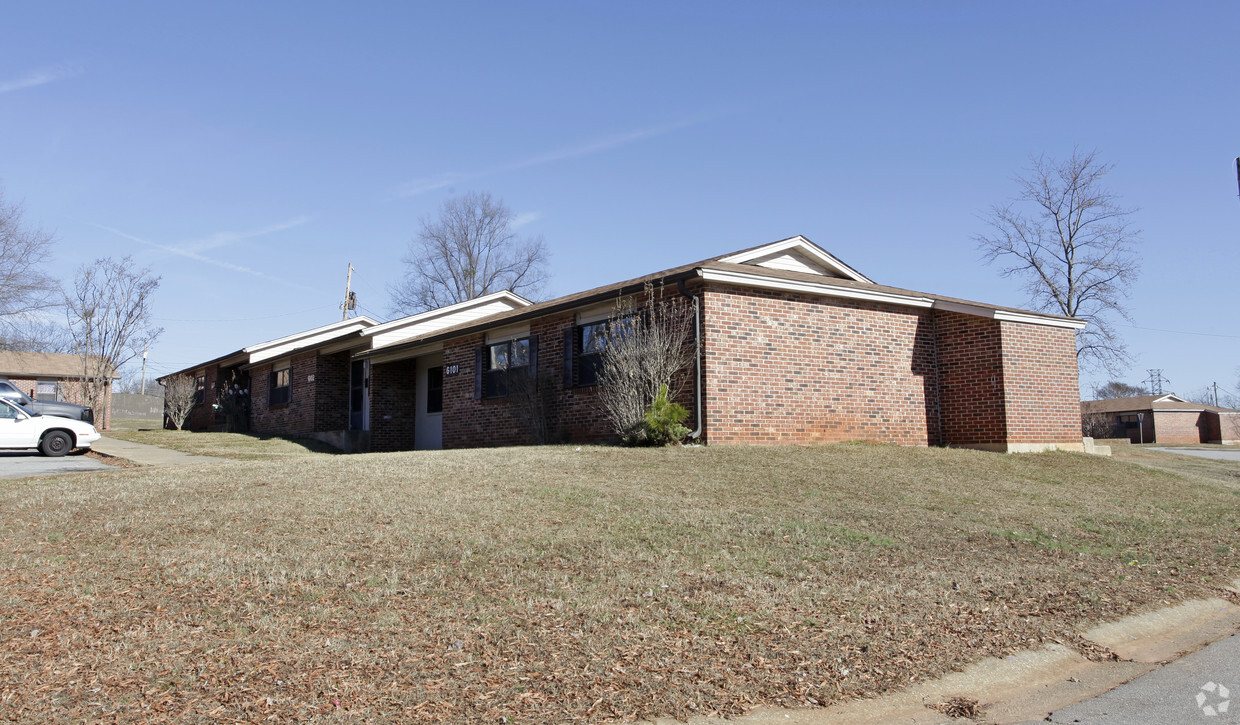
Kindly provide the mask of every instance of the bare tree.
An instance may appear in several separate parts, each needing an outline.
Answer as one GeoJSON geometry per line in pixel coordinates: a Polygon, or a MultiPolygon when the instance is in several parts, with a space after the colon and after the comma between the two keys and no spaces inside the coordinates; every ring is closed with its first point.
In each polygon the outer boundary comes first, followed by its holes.
{"type": "Polygon", "coordinates": [[[1094,399],[1100,400],[1105,399],[1121,398],[1143,396],[1147,394],[1146,390],[1139,386],[1135,386],[1119,381],[1110,381],[1102,385],[1097,386],[1093,390],[1094,399]]]}
{"type": "Polygon", "coordinates": [[[642,443],[646,437],[642,426],[648,413],[663,388],[665,397],[674,400],[685,377],[679,374],[693,364],[694,350],[690,344],[693,321],[693,307],[684,297],[668,297],[662,288],[647,284],[642,299],[622,299],[601,333],[601,359],[599,405],[612,428],[626,443],[642,443]]]}
{"type": "Polygon", "coordinates": [[[513,229],[515,215],[503,202],[484,192],[471,192],[444,202],[436,219],[423,218],[417,240],[411,241],[402,261],[407,267],[405,277],[388,291],[392,298],[391,309],[398,314],[412,314],[475,298],[505,289],[526,296],[536,294],[545,283],[549,254],[542,237],[522,238],[513,229]]]}
{"type": "Polygon", "coordinates": [[[1139,274],[1140,261],[1135,249],[1140,234],[1128,221],[1134,210],[1119,206],[1118,199],[1103,187],[1103,179],[1114,167],[1098,161],[1094,152],[1076,152],[1066,162],[1036,156],[1025,174],[1016,178],[1020,192],[1015,202],[993,206],[985,219],[992,232],[975,237],[988,264],[1000,260],[1009,265],[1001,269],[1002,276],[1023,278],[1032,307],[1083,320],[1090,324],[1077,334],[1077,356],[1082,366],[1115,372],[1127,367],[1127,351],[1112,322],[1113,315],[1130,320],[1125,304],[1129,289],[1139,274]]]}
{"type": "Polygon", "coordinates": [[[59,353],[73,353],[74,345],[64,324],[42,318],[43,312],[27,315],[6,325],[4,332],[0,334],[0,350],[13,351],[59,353]]]}
{"type": "Polygon", "coordinates": [[[99,259],[78,269],[73,289],[66,297],[66,315],[76,354],[81,357],[85,384],[85,404],[95,409],[96,420],[103,420],[108,382],[115,371],[135,358],[163,332],[153,325],[151,299],[159,285],[160,277],[152,275],[150,269],[134,269],[132,259],[127,257],[118,261],[108,258],[99,259]]]}
{"type": "Polygon", "coordinates": [[[1087,437],[1098,439],[1112,437],[1116,426],[1116,422],[1113,416],[1103,413],[1088,413],[1082,415],[1082,434],[1087,437]]]}
{"type": "Polygon", "coordinates": [[[165,415],[177,430],[181,430],[197,403],[198,391],[196,379],[192,375],[183,374],[168,378],[164,384],[165,415]]]}
{"type": "Polygon", "coordinates": [[[54,351],[37,344],[48,330],[47,321],[39,317],[38,313],[61,304],[61,293],[59,283],[45,272],[44,268],[50,259],[54,236],[38,227],[32,227],[24,223],[22,205],[7,202],[0,189],[0,349],[43,351],[54,351]]]}

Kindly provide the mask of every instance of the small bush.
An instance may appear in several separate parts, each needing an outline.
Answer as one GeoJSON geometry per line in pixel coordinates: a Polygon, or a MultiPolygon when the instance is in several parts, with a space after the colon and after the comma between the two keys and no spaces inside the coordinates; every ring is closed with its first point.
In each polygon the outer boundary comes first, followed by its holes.
{"type": "Polygon", "coordinates": [[[680,443],[691,431],[683,424],[689,415],[688,409],[668,399],[668,386],[665,384],[660,386],[657,396],[645,414],[644,418],[638,425],[631,427],[624,437],[624,442],[630,445],[644,445],[661,446],[680,443]]]}

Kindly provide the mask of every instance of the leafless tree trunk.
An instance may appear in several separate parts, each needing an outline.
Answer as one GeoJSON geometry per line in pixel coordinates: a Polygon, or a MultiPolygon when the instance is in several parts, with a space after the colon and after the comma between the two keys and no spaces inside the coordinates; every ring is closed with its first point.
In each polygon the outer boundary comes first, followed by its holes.
{"type": "Polygon", "coordinates": [[[546,281],[546,265],[550,255],[541,237],[521,238],[513,230],[515,215],[502,201],[493,199],[488,193],[472,192],[461,197],[450,199],[443,204],[436,219],[422,218],[418,239],[412,242],[401,261],[408,267],[404,279],[389,290],[392,298],[391,309],[398,314],[410,314],[433,309],[503,290],[508,290],[528,297],[538,292],[546,281]]]}
{"type": "Polygon", "coordinates": [[[1104,188],[1103,179],[1114,167],[1097,161],[1095,153],[1075,153],[1066,163],[1041,157],[1034,158],[1032,168],[1016,179],[1020,189],[1016,202],[992,207],[985,219],[992,232],[975,237],[988,263],[1003,260],[1002,276],[1022,278],[1033,308],[1084,320],[1090,324],[1077,335],[1078,359],[1084,367],[1101,368],[1114,372],[1127,367],[1127,351],[1114,326],[1112,315],[1130,320],[1125,304],[1129,289],[1139,274],[1140,261],[1135,249],[1140,234],[1128,221],[1134,211],[1120,206],[1116,197],[1104,188]]]}
{"type": "Polygon", "coordinates": [[[188,375],[177,375],[166,380],[165,387],[165,414],[177,430],[181,430],[196,404],[198,391],[195,377],[188,375]]]}
{"type": "Polygon", "coordinates": [[[153,325],[151,299],[161,280],[148,269],[133,269],[132,259],[127,257],[119,261],[108,258],[100,259],[79,269],[71,292],[66,298],[66,315],[76,352],[82,360],[86,404],[95,410],[96,420],[104,420],[107,386],[115,371],[138,355],[163,332],[153,325]]]}
{"type": "Polygon", "coordinates": [[[56,352],[56,338],[51,333],[58,330],[38,314],[61,303],[61,293],[59,283],[43,271],[51,256],[55,236],[38,228],[24,225],[21,205],[7,202],[0,189],[0,349],[56,352]],[[40,339],[49,338],[45,345],[40,339]]]}
{"type": "Polygon", "coordinates": [[[664,287],[647,284],[643,298],[622,300],[609,320],[604,336],[601,360],[599,405],[612,428],[625,442],[640,442],[642,424],[661,387],[668,385],[668,399],[675,399],[684,377],[677,374],[692,366],[694,351],[690,343],[693,323],[693,308],[684,297],[665,295],[664,287]]]}

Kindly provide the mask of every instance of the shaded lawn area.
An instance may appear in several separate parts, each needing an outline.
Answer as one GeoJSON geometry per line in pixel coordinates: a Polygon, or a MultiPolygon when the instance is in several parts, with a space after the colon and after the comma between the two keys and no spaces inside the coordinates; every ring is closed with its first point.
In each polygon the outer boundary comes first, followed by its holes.
{"type": "Polygon", "coordinates": [[[310,453],[330,455],[342,454],[341,450],[315,439],[282,437],[249,433],[210,433],[156,429],[118,429],[105,431],[108,437],[133,442],[158,446],[190,454],[245,460],[270,460],[274,458],[300,457],[310,453]]]}
{"type": "Polygon", "coordinates": [[[815,705],[886,692],[989,656],[1057,641],[1086,649],[1077,632],[1086,624],[1191,598],[1214,596],[1240,571],[1237,537],[1240,477],[1233,463],[1148,457],[1160,467],[1071,454],[1018,455],[854,444],[816,447],[641,449],[559,447],[337,456],[307,454],[181,470],[128,469],[90,475],[0,483],[0,718],[36,722],[124,721],[341,720],[468,722],[592,722],[669,714],[738,713],[756,704],[815,705]]]}

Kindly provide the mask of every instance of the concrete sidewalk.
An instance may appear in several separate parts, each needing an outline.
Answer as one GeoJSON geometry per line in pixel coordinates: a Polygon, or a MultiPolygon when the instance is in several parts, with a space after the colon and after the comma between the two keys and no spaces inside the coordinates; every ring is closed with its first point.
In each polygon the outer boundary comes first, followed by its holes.
{"type": "Polygon", "coordinates": [[[230,459],[207,456],[197,456],[155,446],[125,441],[105,436],[91,445],[92,449],[100,454],[125,459],[137,464],[157,467],[190,466],[226,462],[230,459]]]}

